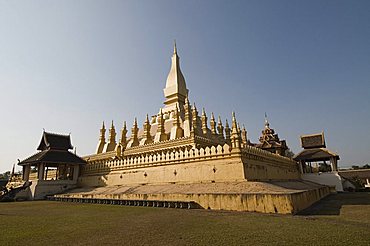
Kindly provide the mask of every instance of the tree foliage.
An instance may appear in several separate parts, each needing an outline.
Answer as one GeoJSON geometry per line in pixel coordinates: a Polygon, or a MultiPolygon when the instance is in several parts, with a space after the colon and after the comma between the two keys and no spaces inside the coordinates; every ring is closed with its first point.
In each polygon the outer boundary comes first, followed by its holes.
{"type": "Polygon", "coordinates": [[[365,169],[370,169],[370,164],[366,164],[362,166],[357,165],[353,165],[350,167],[354,170],[365,169]]]}
{"type": "Polygon", "coordinates": [[[7,171],[7,172],[0,174],[0,179],[7,179],[5,180],[9,179],[10,175],[10,171],[7,171]]]}

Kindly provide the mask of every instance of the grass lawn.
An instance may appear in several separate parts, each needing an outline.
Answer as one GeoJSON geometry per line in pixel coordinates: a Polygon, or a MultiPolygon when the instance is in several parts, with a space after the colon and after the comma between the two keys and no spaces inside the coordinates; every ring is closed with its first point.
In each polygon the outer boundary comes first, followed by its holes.
{"type": "Polygon", "coordinates": [[[344,193],[330,196],[301,214],[296,216],[221,211],[199,210],[187,210],[163,208],[129,207],[109,205],[52,202],[48,201],[0,203],[0,245],[145,245],[257,245],[370,245],[370,193],[344,193]]]}

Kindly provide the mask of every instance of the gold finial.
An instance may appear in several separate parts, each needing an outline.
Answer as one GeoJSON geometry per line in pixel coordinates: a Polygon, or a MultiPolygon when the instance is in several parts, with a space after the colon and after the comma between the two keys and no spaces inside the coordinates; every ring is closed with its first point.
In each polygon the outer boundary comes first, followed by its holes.
{"type": "Polygon", "coordinates": [[[233,132],[234,130],[237,131],[238,129],[237,122],[234,110],[232,113],[232,126],[233,132]]]}
{"type": "Polygon", "coordinates": [[[105,129],[105,125],[104,120],[102,124],[102,129],[105,129]]]}
{"type": "Polygon", "coordinates": [[[173,53],[176,54],[177,54],[176,40],[175,38],[174,43],[174,49],[173,53]]]}
{"type": "Polygon", "coordinates": [[[265,111],[265,128],[269,128],[269,124],[267,114],[265,111]]]}

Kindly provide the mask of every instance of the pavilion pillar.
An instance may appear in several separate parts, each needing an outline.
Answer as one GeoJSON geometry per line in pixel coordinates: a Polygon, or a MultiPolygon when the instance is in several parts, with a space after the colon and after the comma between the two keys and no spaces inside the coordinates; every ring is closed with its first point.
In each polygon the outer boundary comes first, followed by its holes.
{"type": "Polygon", "coordinates": [[[298,164],[300,173],[303,174],[304,172],[304,161],[301,160],[301,162],[300,160],[298,164]]]}
{"type": "Polygon", "coordinates": [[[46,166],[45,173],[44,178],[45,176],[45,180],[48,180],[48,176],[49,168],[50,167],[46,166]]]}
{"type": "Polygon", "coordinates": [[[338,170],[337,163],[337,159],[335,157],[331,157],[330,159],[332,171],[335,172],[339,171],[338,170]]]}
{"type": "Polygon", "coordinates": [[[38,166],[38,180],[44,180],[44,169],[45,165],[43,163],[39,163],[38,166]]]}
{"type": "Polygon", "coordinates": [[[312,169],[311,162],[307,162],[305,168],[306,166],[306,173],[312,173],[312,169]]]}
{"type": "Polygon", "coordinates": [[[29,178],[31,167],[30,165],[27,165],[23,166],[23,181],[28,181],[29,179],[29,178]]]}
{"type": "Polygon", "coordinates": [[[74,165],[73,168],[73,181],[77,181],[79,173],[79,170],[80,166],[78,165],[74,165]]]}

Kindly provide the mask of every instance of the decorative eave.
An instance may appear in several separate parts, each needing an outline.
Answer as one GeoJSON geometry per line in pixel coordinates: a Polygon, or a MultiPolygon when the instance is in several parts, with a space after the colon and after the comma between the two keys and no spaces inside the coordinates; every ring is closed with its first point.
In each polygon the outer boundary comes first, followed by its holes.
{"type": "Polygon", "coordinates": [[[322,161],[329,160],[332,158],[339,160],[339,155],[327,149],[323,148],[313,148],[309,149],[305,149],[293,157],[294,160],[299,161],[322,161]]]}
{"type": "Polygon", "coordinates": [[[135,155],[145,153],[151,153],[160,151],[165,150],[180,148],[190,148],[194,146],[195,144],[194,138],[190,137],[184,137],[178,139],[162,141],[161,142],[146,144],[148,145],[139,146],[128,148],[125,150],[123,155],[126,156],[135,155]]]}
{"type": "Polygon", "coordinates": [[[38,163],[55,164],[59,165],[62,164],[72,164],[81,165],[86,164],[86,161],[84,160],[80,157],[75,154],[65,150],[49,149],[48,150],[44,150],[37,153],[33,155],[18,163],[18,165],[22,166],[27,165],[34,165],[38,163]]]}

